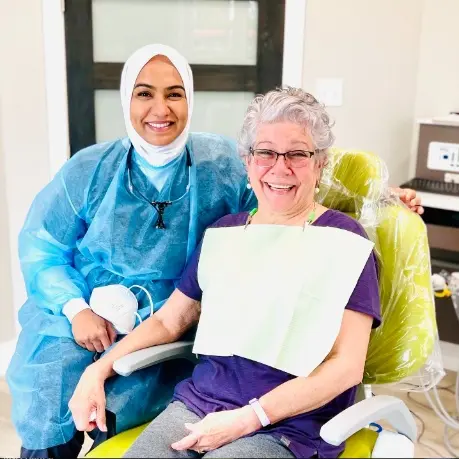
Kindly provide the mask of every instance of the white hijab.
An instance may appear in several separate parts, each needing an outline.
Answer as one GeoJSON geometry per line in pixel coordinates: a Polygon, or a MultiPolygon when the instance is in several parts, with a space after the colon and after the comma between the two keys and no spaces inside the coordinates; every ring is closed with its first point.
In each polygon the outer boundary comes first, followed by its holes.
{"type": "Polygon", "coordinates": [[[169,46],[158,44],[152,44],[141,48],[132,54],[126,62],[122,71],[120,92],[121,94],[121,100],[127,133],[136,151],[149,163],[153,166],[163,166],[169,163],[179,156],[184,150],[185,145],[187,141],[193,107],[193,78],[191,69],[185,58],[177,51],[169,46]],[[181,76],[184,85],[188,107],[188,118],[187,123],[182,133],[170,144],[163,146],[156,146],[149,143],[140,136],[134,128],[131,121],[130,112],[130,107],[133,89],[138,75],[144,66],[156,55],[163,55],[167,57],[175,67],[181,76]]]}

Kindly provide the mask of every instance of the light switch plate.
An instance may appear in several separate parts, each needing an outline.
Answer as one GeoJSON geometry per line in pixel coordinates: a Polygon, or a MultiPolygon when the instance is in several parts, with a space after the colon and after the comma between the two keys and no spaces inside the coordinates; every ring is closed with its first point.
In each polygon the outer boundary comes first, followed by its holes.
{"type": "Polygon", "coordinates": [[[316,93],[314,94],[317,99],[326,106],[331,107],[335,107],[342,106],[343,102],[343,78],[318,78],[316,81],[316,93]]]}

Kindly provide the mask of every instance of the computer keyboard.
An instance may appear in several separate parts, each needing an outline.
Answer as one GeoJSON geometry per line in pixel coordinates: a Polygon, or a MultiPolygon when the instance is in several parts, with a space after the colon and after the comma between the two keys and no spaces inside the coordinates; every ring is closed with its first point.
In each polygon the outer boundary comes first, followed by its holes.
{"type": "Polygon", "coordinates": [[[410,188],[418,191],[438,194],[442,194],[455,196],[459,196],[459,185],[458,183],[438,181],[422,178],[414,178],[400,186],[403,188],[410,188]]]}

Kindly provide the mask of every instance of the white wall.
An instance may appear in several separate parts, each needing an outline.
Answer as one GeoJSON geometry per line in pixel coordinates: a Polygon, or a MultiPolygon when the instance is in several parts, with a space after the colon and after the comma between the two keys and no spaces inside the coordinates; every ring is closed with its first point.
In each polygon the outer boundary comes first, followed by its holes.
{"type": "MultiPolygon", "coordinates": [[[[17,311],[25,299],[25,293],[17,255],[17,237],[33,198],[50,178],[47,124],[47,109],[45,85],[45,63],[44,59],[41,2],[26,0],[0,0],[0,60],[1,64],[0,79],[0,146],[2,166],[4,174],[3,188],[4,200],[0,199],[0,211],[6,218],[2,218],[2,226],[6,221],[9,253],[2,253],[0,260],[2,266],[1,271],[11,274],[10,294],[5,302],[3,290],[0,305],[1,317],[13,314],[17,317],[17,311]]],[[[4,372],[14,342],[0,342],[0,375],[4,372]]]]}
{"type": "Polygon", "coordinates": [[[420,39],[419,60],[416,89],[416,97],[414,111],[414,124],[412,136],[410,170],[412,177],[415,171],[419,130],[419,125],[415,120],[430,118],[434,116],[443,116],[452,111],[459,111],[459,41],[457,35],[457,23],[459,16],[459,0],[423,0],[424,6],[420,39]]]}
{"type": "Polygon", "coordinates": [[[317,77],[343,78],[343,105],[339,107],[330,107],[329,112],[335,120],[336,146],[374,151],[383,157],[388,165],[392,184],[397,184],[408,178],[408,168],[412,134],[423,5],[422,0],[307,0],[305,54],[303,72],[303,87],[314,94],[317,77]]]}
{"type": "MultiPolygon", "coordinates": [[[[0,292],[2,292],[2,301],[0,304],[0,314],[1,318],[0,325],[0,345],[13,339],[15,335],[15,321],[13,303],[11,269],[9,223],[7,204],[6,188],[0,185],[0,215],[2,215],[2,224],[0,224],[0,292]]],[[[5,169],[5,157],[2,146],[2,134],[0,130],[0,184],[5,183],[6,176],[5,169]]],[[[0,120],[0,128],[1,126],[1,118],[0,120]]]]}
{"type": "Polygon", "coordinates": [[[423,118],[444,115],[453,110],[459,111],[459,39],[458,35],[459,25],[459,0],[424,0],[424,10],[420,40],[420,52],[417,85],[417,92],[415,108],[415,116],[423,118]]]}

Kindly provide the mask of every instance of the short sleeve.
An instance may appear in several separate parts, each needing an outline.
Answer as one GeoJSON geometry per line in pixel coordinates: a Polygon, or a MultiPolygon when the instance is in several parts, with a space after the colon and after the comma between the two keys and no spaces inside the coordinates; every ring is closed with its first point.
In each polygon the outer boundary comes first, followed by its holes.
{"type": "MultiPolygon", "coordinates": [[[[372,251],[360,276],[346,307],[346,309],[355,311],[369,315],[373,318],[373,328],[377,328],[381,323],[381,312],[379,290],[378,273],[377,260],[374,251],[372,251]]],[[[368,239],[365,231],[358,222],[352,220],[352,224],[345,228],[368,239]]]]}
{"type": "Polygon", "coordinates": [[[373,318],[373,328],[377,328],[381,323],[380,303],[378,279],[376,264],[376,258],[373,252],[372,252],[363,270],[351,296],[346,307],[347,310],[352,310],[366,314],[373,318]]]}
{"type": "Polygon", "coordinates": [[[198,269],[199,259],[201,251],[203,240],[201,241],[193,253],[185,269],[177,286],[178,291],[179,290],[188,297],[193,299],[197,301],[201,301],[202,295],[202,291],[199,285],[198,278],[198,269]]]}
{"type": "MultiPolygon", "coordinates": [[[[176,287],[180,291],[187,296],[197,301],[201,301],[202,297],[202,291],[199,285],[198,278],[198,268],[202,245],[205,235],[195,250],[183,272],[181,278],[176,287]]],[[[235,214],[229,214],[221,218],[208,227],[211,228],[239,226],[244,224],[247,218],[248,212],[242,212],[235,214]]]]}

